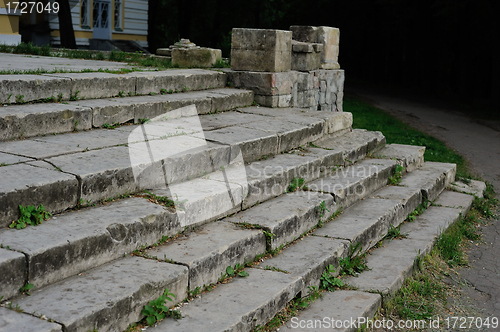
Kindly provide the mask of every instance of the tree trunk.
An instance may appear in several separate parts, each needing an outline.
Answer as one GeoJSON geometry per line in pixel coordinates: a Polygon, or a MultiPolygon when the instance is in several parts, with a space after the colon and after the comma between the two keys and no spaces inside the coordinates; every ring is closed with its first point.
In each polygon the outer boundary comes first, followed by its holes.
{"type": "Polygon", "coordinates": [[[69,4],[69,0],[58,0],[59,6],[59,10],[58,15],[61,46],[65,48],[76,49],[76,44],[74,32],[70,6],[69,4]]]}

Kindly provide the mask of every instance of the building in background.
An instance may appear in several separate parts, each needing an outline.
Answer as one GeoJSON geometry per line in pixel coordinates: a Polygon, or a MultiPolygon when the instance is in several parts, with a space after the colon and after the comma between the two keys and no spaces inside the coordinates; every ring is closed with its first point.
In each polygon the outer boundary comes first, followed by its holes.
{"type": "MultiPolygon", "coordinates": [[[[132,51],[148,47],[147,37],[148,29],[148,0],[69,0],[72,21],[76,42],[78,48],[85,48],[106,50],[121,49],[127,51],[132,51]]],[[[60,40],[59,19],[57,13],[38,12],[20,14],[20,32],[24,42],[32,42],[36,45],[44,45],[48,43],[55,47],[60,46],[60,40]]],[[[0,7],[2,2],[7,0],[0,0],[0,7]]],[[[51,4],[55,1],[50,0],[51,4]]]]}
{"type": "Polygon", "coordinates": [[[19,22],[20,14],[16,12],[9,10],[6,0],[0,0],[0,44],[11,45],[18,45],[21,41],[21,36],[19,33],[19,22]]]}

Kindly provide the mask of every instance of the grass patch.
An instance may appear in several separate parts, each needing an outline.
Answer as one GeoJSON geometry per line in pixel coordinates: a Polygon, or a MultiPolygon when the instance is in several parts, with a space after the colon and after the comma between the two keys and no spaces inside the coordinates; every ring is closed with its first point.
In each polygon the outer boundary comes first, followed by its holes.
{"type": "Polygon", "coordinates": [[[346,97],[344,100],[344,110],[353,114],[353,128],[359,128],[374,131],[381,131],[384,135],[388,144],[394,143],[411,145],[426,146],[424,157],[426,161],[453,163],[457,164],[457,177],[471,178],[470,173],[467,168],[466,161],[461,155],[449,148],[441,141],[431,136],[421,132],[413,128],[401,121],[393,117],[384,111],[369,104],[352,97],[346,97]]]}

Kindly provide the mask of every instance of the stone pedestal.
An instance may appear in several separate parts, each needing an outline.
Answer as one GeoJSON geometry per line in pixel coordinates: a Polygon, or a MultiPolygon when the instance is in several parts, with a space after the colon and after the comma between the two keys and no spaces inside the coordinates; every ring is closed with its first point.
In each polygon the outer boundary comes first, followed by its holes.
{"type": "Polygon", "coordinates": [[[235,70],[244,71],[271,72],[286,72],[291,70],[291,50],[292,32],[281,30],[259,29],[253,29],[233,28],[232,33],[231,69],[235,70]]]}
{"type": "Polygon", "coordinates": [[[199,47],[198,48],[184,49],[180,48],[172,50],[171,54],[172,60],[172,64],[177,65],[181,67],[188,67],[209,68],[214,66],[218,60],[222,60],[222,53],[220,49],[203,48],[199,47]]]}

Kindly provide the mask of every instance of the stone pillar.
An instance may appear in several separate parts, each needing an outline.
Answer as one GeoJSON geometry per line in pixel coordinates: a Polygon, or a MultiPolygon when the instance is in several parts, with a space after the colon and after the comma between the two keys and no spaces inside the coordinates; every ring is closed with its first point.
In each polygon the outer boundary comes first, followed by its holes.
{"type": "Polygon", "coordinates": [[[291,70],[292,32],[282,30],[260,29],[253,29],[233,28],[232,33],[231,64],[231,70],[244,71],[271,72],[286,72],[291,70]]]}

